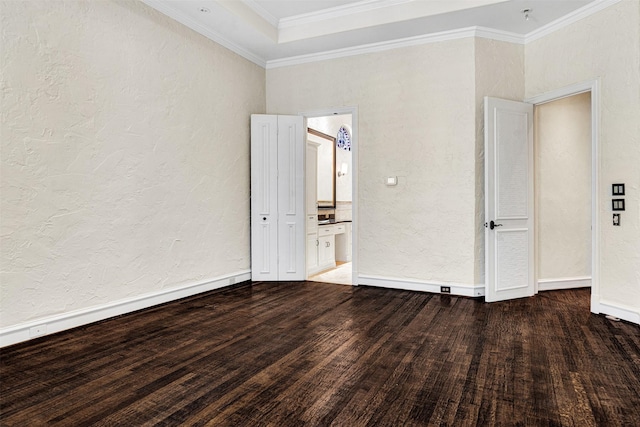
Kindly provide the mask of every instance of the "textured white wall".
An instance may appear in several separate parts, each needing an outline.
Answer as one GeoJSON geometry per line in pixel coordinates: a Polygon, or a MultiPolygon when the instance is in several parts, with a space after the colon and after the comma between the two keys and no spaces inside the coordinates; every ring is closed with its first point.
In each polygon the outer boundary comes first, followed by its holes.
{"type": "Polygon", "coordinates": [[[530,97],[573,84],[599,78],[601,91],[600,108],[600,185],[598,189],[600,222],[600,295],[594,296],[605,302],[640,313],[640,166],[640,64],[640,2],[633,0],[625,0],[540,39],[527,44],[525,48],[526,96],[530,97]],[[626,210],[622,215],[622,227],[612,227],[611,194],[611,183],[626,182],[626,210]]]}
{"type": "Polygon", "coordinates": [[[535,107],[534,121],[535,157],[537,260],[537,279],[555,279],[591,276],[591,93],[584,93],[541,105],[535,107]]]}
{"type": "Polygon", "coordinates": [[[2,256],[0,325],[7,326],[50,315],[91,307],[248,269],[249,265],[249,114],[265,112],[265,71],[137,1],[34,1],[2,1],[0,13],[2,30],[1,219],[2,256]]]}
{"type": "Polygon", "coordinates": [[[475,224],[476,230],[475,251],[475,283],[480,284],[485,283],[484,268],[485,237],[484,216],[485,207],[484,190],[484,97],[488,96],[518,101],[522,101],[524,96],[524,46],[481,38],[475,38],[475,80],[476,136],[476,188],[475,224]]]}
{"type": "Polygon", "coordinates": [[[398,278],[474,284],[475,198],[475,123],[474,62],[474,40],[469,38],[326,61],[267,70],[267,110],[271,113],[293,113],[325,109],[334,106],[356,106],[358,110],[359,199],[358,236],[359,274],[398,278]],[[385,176],[397,175],[400,183],[395,187],[385,187],[385,176]]]}
{"type": "MultiPolygon", "coordinates": [[[[336,177],[336,201],[345,202],[352,202],[352,152],[345,150],[336,147],[336,173],[342,163],[346,163],[348,168],[348,175],[341,177],[336,177]]],[[[308,126],[327,134],[336,137],[339,129],[343,125],[352,126],[352,118],[350,114],[336,115],[308,118],[308,126]]]]}

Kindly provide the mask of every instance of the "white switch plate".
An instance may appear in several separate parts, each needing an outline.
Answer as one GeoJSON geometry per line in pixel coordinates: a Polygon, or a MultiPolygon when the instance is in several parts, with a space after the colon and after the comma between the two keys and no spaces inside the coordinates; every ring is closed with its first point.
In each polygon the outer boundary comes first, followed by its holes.
{"type": "Polygon", "coordinates": [[[397,177],[395,176],[390,176],[386,178],[386,185],[389,186],[393,186],[397,185],[397,177]]]}

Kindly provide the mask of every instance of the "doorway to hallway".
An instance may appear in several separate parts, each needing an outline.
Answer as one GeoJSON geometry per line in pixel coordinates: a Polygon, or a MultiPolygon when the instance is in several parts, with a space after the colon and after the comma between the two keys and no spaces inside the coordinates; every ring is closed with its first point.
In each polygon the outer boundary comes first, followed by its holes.
{"type": "Polygon", "coordinates": [[[574,288],[591,286],[591,271],[592,267],[591,248],[591,93],[585,92],[534,106],[534,144],[536,243],[536,274],[538,291],[574,288]]]}
{"type": "MultiPolygon", "coordinates": [[[[599,260],[600,246],[599,242],[600,230],[600,219],[599,208],[600,204],[599,191],[599,126],[600,92],[598,80],[592,80],[561,88],[529,98],[525,101],[539,107],[545,104],[582,94],[589,93],[589,116],[588,125],[590,129],[590,137],[588,147],[590,154],[590,172],[588,178],[590,186],[590,209],[588,209],[590,220],[590,269],[589,267],[591,292],[590,311],[594,313],[600,313],[599,260]]],[[[536,282],[536,292],[543,290],[559,289],[571,287],[582,287],[569,280],[562,285],[555,283],[536,282]]]]}

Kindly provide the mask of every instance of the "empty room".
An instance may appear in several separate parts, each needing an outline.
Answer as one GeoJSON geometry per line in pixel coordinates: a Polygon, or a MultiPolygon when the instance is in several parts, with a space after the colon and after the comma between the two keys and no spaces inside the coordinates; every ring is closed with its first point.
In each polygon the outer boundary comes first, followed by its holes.
{"type": "Polygon", "coordinates": [[[626,426],[640,423],[640,0],[0,0],[0,424],[8,426],[66,425],[375,426],[626,426]]]}

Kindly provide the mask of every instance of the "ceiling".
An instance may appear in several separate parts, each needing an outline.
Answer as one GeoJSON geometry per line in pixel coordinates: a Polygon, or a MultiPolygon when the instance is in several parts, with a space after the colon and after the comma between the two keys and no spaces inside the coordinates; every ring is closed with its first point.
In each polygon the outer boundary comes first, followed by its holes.
{"type": "Polygon", "coordinates": [[[345,52],[422,40],[426,37],[451,37],[469,35],[469,30],[490,32],[505,39],[517,41],[568,16],[577,16],[580,11],[611,0],[143,0],[143,2],[260,65],[267,66],[296,58],[300,59],[318,57],[328,53],[345,52]],[[531,9],[526,20],[524,9],[531,9]]]}

